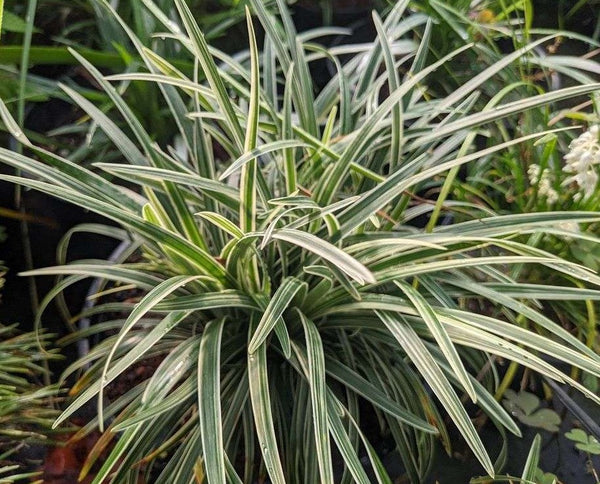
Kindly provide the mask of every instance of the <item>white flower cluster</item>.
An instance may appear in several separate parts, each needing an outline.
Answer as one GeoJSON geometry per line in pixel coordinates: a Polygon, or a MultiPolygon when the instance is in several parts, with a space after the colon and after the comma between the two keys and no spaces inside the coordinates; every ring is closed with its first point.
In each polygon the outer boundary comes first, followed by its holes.
{"type": "Polygon", "coordinates": [[[548,168],[546,168],[540,172],[541,169],[539,165],[535,164],[531,164],[527,171],[530,183],[533,186],[537,185],[538,196],[546,198],[548,204],[553,204],[558,201],[559,196],[557,191],[552,187],[553,179],[548,168]]]}
{"type": "Polygon", "coordinates": [[[562,185],[568,185],[575,183],[581,191],[574,196],[574,200],[586,199],[590,197],[595,191],[598,181],[598,175],[595,166],[600,164],[600,142],[599,137],[600,125],[593,125],[588,130],[572,141],[569,145],[569,153],[563,157],[566,163],[563,171],[572,175],[565,179],[562,185]]]}

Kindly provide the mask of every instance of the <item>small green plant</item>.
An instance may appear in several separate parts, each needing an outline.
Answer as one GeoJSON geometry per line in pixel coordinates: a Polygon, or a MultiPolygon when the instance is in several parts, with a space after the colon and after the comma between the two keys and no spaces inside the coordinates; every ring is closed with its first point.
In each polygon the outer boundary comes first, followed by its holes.
{"type": "Polygon", "coordinates": [[[540,408],[540,399],[535,395],[529,392],[523,391],[516,392],[508,388],[504,393],[504,397],[503,404],[509,413],[515,417],[524,424],[533,427],[541,428],[550,432],[558,432],[561,421],[560,416],[554,411],[548,408],[540,408]]]}
{"type": "Polygon", "coordinates": [[[574,442],[577,449],[583,452],[585,452],[588,458],[588,470],[593,476],[596,482],[596,484],[600,482],[600,477],[592,461],[591,456],[596,455],[600,455],[600,442],[593,436],[580,429],[576,428],[566,433],[565,432],[565,437],[574,442]]]}
{"type": "MultiPolygon", "coordinates": [[[[60,265],[27,273],[60,277],[42,303],[38,324],[49,301],[80,280],[96,276],[113,285],[108,292],[134,287],[142,294],[139,302],[104,302],[80,315],[102,314],[107,318],[73,337],[101,334],[106,338],[67,370],[62,379],[81,374],[71,391],[73,400],[55,423],[59,425],[95,398],[99,412],[81,432],[107,431],[90,455],[83,476],[114,441],[93,482],[136,482],[141,476],[153,482],[176,483],[205,479],[209,482],[369,482],[369,467],[381,483],[391,481],[360,418],[368,411],[395,441],[410,481],[422,482],[430,470],[436,440],[453,451],[446,420],[456,427],[489,476],[496,471],[465,402],[470,400],[500,429],[521,435],[517,424],[497,400],[497,361],[511,360],[553,380],[570,384],[598,403],[598,396],[550,363],[550,357],[600,377],[600,356],[539,310],[539,300],[599,300],[600,276],[556,254],[528,245],[527,240],[562,222],[592,223],[600,220],[598,213],[583,211],[495,215],[486,206],[446,198],[457,168],[553,133],[556,129],[525,132],[514,138],[495,138],[483,149],[475,143],[478,133],[502,123],[515,123],[523,113],[597,91],[600,84],[588,83],[513,100],[489,99],[488,84],[503,81],[511,66],[538,45],[556,37],[553,33],[482,67],[461,87],[445,92],[432,76],[466,53],[486,54],[486,47],[470,41],[432,62],[430,52],[433,23],[422,15],[410,15],[407,1],[398,1],[385,19],[373,15],[378,36],[373,43],[327,50],[316,40],[333,30],[296,34],[284,0],[278,0],[276,16],[258,0],[251,0],[247,18],[250,49],[232,57],[209,45],[184,0],[174,1],[180,20],[175,23],[149,8],[170,42],[175,40],[197,68],[189,76],[139,39],[106,0],[97,4],[121,26],[143,63],[138,72],[106,76],[76,51],[71,51],[119,111],[125,130],[94,103],[67,85],[61,87],[121,152],[118,162],[82,166],[32,143],[0,102],[4,125],[34,157],[0,149],[1,162],[30,174],[26,177],[2,175],[1,179],[44,192],[110,218],[120,227],[87,224],[69,231],[58,250],[60,265]],[[130,82],[151,83],[161,93],[177,136],[167,141],[154,137],[123,97],[130,82]],[[96,260],[68,261],[69,243],[81,230],[131,243],[129,249],[115,264],[96,260]],[[153,375],[106,401],[107,386],[140,363],[154,369],[153,375]],[[521,267],[541,266],[571,282],[558,285],[523,282],[521,267]],[[310,62],[324,58],[333,63],[337,74],[317,93],[310,72],[310,62]],[[261,24],[266,39],[259,49],[252,14],[261,24]],[[423,198],[434,187],[438,198],[423,198]],[[342,460],[335,466],[333,445],[342,460]]],[[[576,232],[572,238],[599,241],[576,232]]]]}
{"type": "Polygon", "coordinates": [[[565,434],[565,437],[571,440],[576,443],[575,446],[576,448],[589,454],[596,455],[600,455],[600,444],[595,437],[589,435],[584,431],[580,429],[573,429],[565,434]]]}

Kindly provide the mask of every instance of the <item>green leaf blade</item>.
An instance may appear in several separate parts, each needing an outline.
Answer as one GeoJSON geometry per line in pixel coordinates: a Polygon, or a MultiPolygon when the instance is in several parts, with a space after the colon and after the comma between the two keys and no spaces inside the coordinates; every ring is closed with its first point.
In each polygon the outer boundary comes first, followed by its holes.
{"type": "Polygon", "coordinates": [[[198,362],[198,406],[204,461],[209,484],[226,484],[226,472],[221,411],[220,376],[221,363],[220,358],[220,347],[225,318],[218,321],[212,321],[205,327],[201,341],[198,362]]]}

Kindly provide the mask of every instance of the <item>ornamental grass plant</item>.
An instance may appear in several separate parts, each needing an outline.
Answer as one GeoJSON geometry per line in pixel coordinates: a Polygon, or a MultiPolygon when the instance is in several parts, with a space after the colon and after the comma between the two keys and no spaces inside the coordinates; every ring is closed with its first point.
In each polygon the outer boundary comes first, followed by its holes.
{"type": "MultiPolygon", "coordinates": [[[[70,86],[61,87],[121,152],[119,161],[82,166],[30,142],[2,102],[0,112],[5,126],[26,149],[24,155],[0,148],[0,161],[28,176],[0,175],[1,179],[54,196],[106,217],[112,224],[86,224],[69,231],[58,250],[59,266],[29,271],[29,275],[58,277],[55,287],[42,302],[37,324],[43,323],[43,309],[71,285],[89,277],[105,280],[104,293],[137,288],[140,300],[100,303],[77,317],[104,316],[102,320],[74,334],[72,340],[101,335],[105,338],[67,369],[61,380],[79,377],[71,389],[72,400],[55,423],[60,425],[91,402],[97,402],[97,414],[78,435],[100,428],[105,433],[89,456],[82,478],[108,448],[93,482],[256,482],[267,478],[274,483],[392,482],[364,424],[365,415],[374,414],[379,428],[391,434],[410,482],[422,482],[430,471],[438,441],[451,453],[456,430],[490,477],[502,468],[507,449],[490,456],[477,430],[487,418],[505,443],[506,432],[521,435],[517,424],[496,398],[503,361],[512,361],[545,378],[573,387],[599,404],[600,398],[555,362],[600,377],[600,356],[541,309],[543,301],[594,301],[600,299],[600,277],[591,269],[527,242],[563,223],[597,224],[600,214],[589,211],[548,211],[498,215],[487,205],[448,197],[460,168],[562,132],[563,128],[545,128],[502,138],[495,127],[518,124],[521,116],[596,93],[600,84],[590,82],[520,98],[490,98],[488,86],[504,84],[514,64],[559,34],[548,33],[489,63],[470,63],[471,79],[446,92],[436,76],[489,51],[476,42],[465,42],[442,56],[431,55],[432,21],[400,0],[383,19],[373,14],[377,37],[373,42],[325,49],[318,38],[340,31],[326,28],[298,35],[283,0],[269,11],[260,0],[251,0],[247,11],[248,49],[232,57],[209,45],[184,0],[175,0],[177,19],[149,10],[165,31],[161,36],[177,44],[194,60],[194,73],[189,77],[141,41],[106,0],[98,3],[122,27],[144,64],[138,72],[106,76],[76,51],[71,52],[120,113],[118,122],[70,86]],[[157,142],[122,95],[132,81],[155,85],[168,107],[169,121],[179,132],[168,145],[157,142]],[[119,260],[68,260],[69,243],[81,230],[130,244],[119,260]],[[109,401],[106,387],[139,364],[156,365],[152,375],[109,401]],[[310,64],[326,58],[336,73],[322,91],[315,91],[310,64]],[[523,269],[533,266],[560,276],[557,284],[522,279],[523,269]],[[487,135],[486,147],[476,143],[480,134],[487,135]]],[[[595,237],[575,231],[569,236],[596,244],[595,237]]]]}

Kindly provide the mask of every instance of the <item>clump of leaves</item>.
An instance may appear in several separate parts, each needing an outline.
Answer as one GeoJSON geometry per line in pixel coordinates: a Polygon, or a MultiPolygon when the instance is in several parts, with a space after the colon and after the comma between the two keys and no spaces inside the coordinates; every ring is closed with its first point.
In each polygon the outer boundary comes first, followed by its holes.
{"type": "Polygon", "coordinates": [[[433,63],[428,60],[433,25],[424,15],[406,15],[407,0],[399,1],[384,20],[373,17],[378,36],[374,42],[328,50],[317,43],[318,36],[338,30],[296,34],[284,0],[275,16],[258,0],[249,2],[266,35],[261,49],[257,46],[253,19],[248,11],[249,50],[233,58],[208,45],[184,0],[174,1],[181,19],[177,24],[149,10],[195,62],[198,70],[190,78],[139,40],[105,0],[98,3],[120,24],[145,64],[140,72],[106,77],[76,52],[72,52],[115,105],[129,128],[126,133],[97,106],[66,85],[62,87],[122,153],[124,163],[100,163],[89,169],[32,144],[0,103],[4,124],[35,158],[0,149],[0,161],[33,176],[0,178],[39,190],[98,213],[118,223],[120,227],[87,224],[69,231],[59,249],[60,266],[36,270],[29,274],[59,276],[59,282],[41,304],[42,309],[68,286],[90,276],[142,291],[141,301],[100,304],[80,316],[105,313],[108,320],[81,331],[79,338],[103,332],[107,337],[63,374],[84,373],[71,391],[75,399],[56,421],[60,424],[96,397],[99,413],[82,432],[99,427],[107,432],[90,455],[83,476],[113,438],[119,437],[93,482],[136,482],[141,475],[161,484],[187,482],[205,475],[210,483],[247,482],[269,478],[271,482],[370,482],[362,457],[381,483],[390,480],[360,420],[365,411],[374,414],[396,443],[410,481],[422,482],[430,469],[436,439],[452,450],[445,415],[455,425],[488,474],[496,470],[461,398],[473,401],[498,428],[520,435],[518,426],[495,397],[495,358],[513,360],[549,378],[570,384],[598,403],[600,398],[547,361],[551,357],[600,377],[600,356],[539,310],[539,300],[599,300],[600,290],[577,287],[573,281],[600,286],[600,278],[589,269],[528,245],[518,237],[543,233],[561,221],[590,222],[600,220],[594,212],[550,212],[497,216],[477,204],[446,200],[448,185],[433,200],[420,196],[462,165],[546,134],[534,131],[478,149],[475,142],[478,131],[505,118],[514,123],[521,112],[600,90],[600,84],[585,84],[505,103],[478,103],[483,87],[543,40],[539,39],[480,71],[459,89],[443,94],[426,89],[433,73],[476,45],[468,43],[433,63]],[[120,87],[132,81],[157,83],[179,134],[171,145],[158,145],[124,100],[120,87]],[[66,262],[69,243],[81,230],[130,242],[130,247],[116,263],[92,260],[66,262]],[[105,387],[139,362],[161,361],[154,374],[110,402],[105,399],[105,387]],[[522,284],[519,267],[536,264],[563,276],[571,285],[522,284]],[[324,57],[333,62],[337,75],[317,94],[310,75],[310,63],[324,57]],[[425,229],[412,222],[419,216],[430,217],[425,229]],[[455,210],[466,219],[453,224],[455,210]],[[334,464],[334,445],[342,459],[334,464]],[[97,171],[112,174],[110,182],[97,171]],[[126,256],[137,251],[134,263],[126,256]]]}

